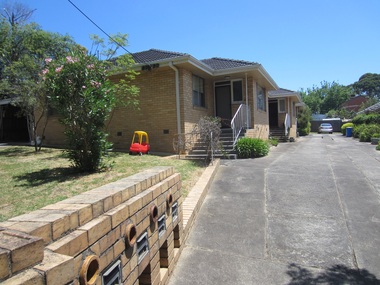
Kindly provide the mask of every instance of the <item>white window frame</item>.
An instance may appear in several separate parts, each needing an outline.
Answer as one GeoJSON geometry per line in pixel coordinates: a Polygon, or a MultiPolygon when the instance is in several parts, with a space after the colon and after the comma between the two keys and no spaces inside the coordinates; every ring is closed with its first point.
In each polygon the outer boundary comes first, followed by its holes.
{"type": "Polygon", "coordinates": [[[278,113],[286,113],[286,100],[284,99],[278,99],[278,113]],[[282,104],[279,102],[283,102],[283,107],[283,109],[281,108],[282,106],[281,107],[282,104]]]}
{"type": "Polygon", "coordinates": [[[244,100],[243,83],[243,80],[241,79],[235,79],[230,81],[231,89],[231,102],[234,103],[242,103],[244,100]],[[234,82],[241,82],[241,100],[235,101],[234,98],[234,82]]]}
{"type": "Polygon", "coordinates": [[[204,89],[205,89],[205,82],[204,78],[201,77],[194,74],[192,76],[192,102],[193,106],[197,107],[206,108],[206,97],[204,89]],[[202,96],[203,98],[204,103],[202,106],[202,96]],[[195,100],[194,96],[197,96],[196,100],[195,100]]]}
{"type": "Polygon", "coordinates": [[[267,111],[267,99],[266,92],[265,88],[262,87],[258,84],[256,84],[256,97],[257,103],[256,101],[257,106],[257,110],[259,110],[265,112],[267,111]],[[261,88],[263,99],[263,109],[259,104],[259,92],[261,88]]]}

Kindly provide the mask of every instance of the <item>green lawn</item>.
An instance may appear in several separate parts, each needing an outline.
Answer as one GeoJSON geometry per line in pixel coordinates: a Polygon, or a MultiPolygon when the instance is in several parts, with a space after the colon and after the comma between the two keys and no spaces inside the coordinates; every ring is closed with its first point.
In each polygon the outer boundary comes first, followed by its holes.
{"type": "Polygon", "coordinates": [[[40,153],[35,153],[33,147],[18,146],[0,147],[0,221],[29,212],[108,183],[131,175],[154,166],[173,166],[181,175],[183,182],[183,187],[182,191],[185,196],[197,180],[205,167],[204,163],[177,159],[173,157],[163,157],[151,155],[140,156],[117,152],[111,153],[109,158],[113,163],[113,167],[108,171],[90,174],[78,174],[73,171],[68,160],[62,150],[47,148],[43,148],[40,153]]]}

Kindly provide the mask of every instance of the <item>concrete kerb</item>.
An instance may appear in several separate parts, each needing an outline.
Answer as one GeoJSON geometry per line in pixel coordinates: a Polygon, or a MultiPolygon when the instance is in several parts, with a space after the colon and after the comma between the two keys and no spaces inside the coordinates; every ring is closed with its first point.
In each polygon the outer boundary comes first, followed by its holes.
{"type": "Polygon", "coordinates": [[[203,202],[214,178],[217,171],[220,165],[220,159],[215,159],[212,165],[208,166],[200,177],[199,179],[183,202],[183,227],[184,239],[182,244],[184,244],[195,221],[200,209],[203,202]]]}

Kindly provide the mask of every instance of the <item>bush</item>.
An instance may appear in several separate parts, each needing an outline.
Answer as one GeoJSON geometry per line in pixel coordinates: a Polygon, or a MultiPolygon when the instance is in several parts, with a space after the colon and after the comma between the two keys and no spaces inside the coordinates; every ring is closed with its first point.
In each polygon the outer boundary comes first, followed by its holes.
{"type": "Polygon", "coordinates": [[[355,125],[367,124],[380,124],[380,114],[377,114],[373,113],[371,114],[361,114],[356,116],[352,121],[355,125]]]}
{"type": "Polygon", "coordinates": [[[268,139],[268,141],[269,145],[276,146],[278,145],[278,140],[274,138],[272,138],[268,139]]]}
{"type": "Polygon", "coordinates": [[[269,144],[263,140],[262,139],[254,138],[242,138],[237,141],[235,148],[237,152],[239,158],[252,158],[266,156],[269,152],[269,144]]]}
{"type": "Polygon", "coordinates": [[[375,124],[365,125],[364,124],[357,127],[356,130],[359,134],[358,135],[360,141],[363,142],[369,142],[371,141],[371,137],[374,137],[374,135],[380,133],[380,125],[375,124]]]}
{"type": "Polygon", "coordinates": [[[380,141],[376,147],[376,150],[380,151],[380,141]]]}
{"type": "Polygon", "coordinates": [[[298,132],[300,136],[304,136],[309,135],[311,128],[311,122],[310,124],[311,116],[311,112],[309,108],[307,107],[305,108],[300,110],[299,115],[298,113],[297,128],[298,132]]]}
{"type": "Polygon", "coordinates": [[[346,135],[346,128],[349,127],[354,127],[354,124],[350,122],[348,123],[346,123],[341,126],[341,131],[343,135],[346,135]]]}

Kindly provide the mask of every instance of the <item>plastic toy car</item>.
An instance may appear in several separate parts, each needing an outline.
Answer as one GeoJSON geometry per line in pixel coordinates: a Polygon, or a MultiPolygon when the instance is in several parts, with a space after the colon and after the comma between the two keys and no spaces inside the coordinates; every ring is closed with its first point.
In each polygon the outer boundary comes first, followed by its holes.
{"type": "Polygon", "coordinates": [[[133,137],[130,147],[129,153],[130,155],[134,154],[138,154],[140,155],[145,154],[149,154],[150,148],[149,140],[148,135],[146,132],[142,131],[135,131],[133,137]]]}

